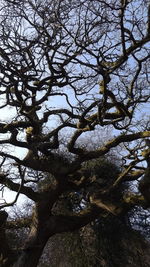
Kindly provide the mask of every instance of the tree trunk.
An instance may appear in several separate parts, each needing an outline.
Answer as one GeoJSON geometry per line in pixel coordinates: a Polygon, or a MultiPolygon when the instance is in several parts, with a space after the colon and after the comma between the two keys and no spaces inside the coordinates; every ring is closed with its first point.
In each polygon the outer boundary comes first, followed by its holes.
{"type": "Polygon", "coordinates": [[[37,203],[34,210],[32,219],[32,223],[28,239],[24,246],[24,247],[18,260],[13,266],[16,267],[36,267],[40,258],[44,248],[50,236],[54,234],[53,231],[51,234],[51,227],[52,227],[53,230],[53,224],[50,228],[49,223],[50,215],[49,206],[44,201],[40,201],[42,202],[37,203]]]}
{"type": "MultiPolygon", "coordinates": [[[[75,246],[68,244],[67,249],[63,250],[59,262],[53,264],[53,259],[57,257],[58,259],[58,251],[60,255],[60,247],[64,248],[67,243],[66,238],[64,245],[61,237],[59,243],[56,247],[56,251],[51,251],[51,245],[47,246],[49,250],[47,255],[50,255],[49,265],[53,267],[57,266],[58,267],[62,266],[62,260],[63,262],[63,267],[103,267],[149,267],[150,257],[150,246],[137,231],[134,231],[121,220],[116,217],[111,215],[106,218],[102,218],[94,223],[93,230],[91,237],[87,233],[81,235],[78,242],[75,239],[75,246]],[[82,257],[76,257],[74,248],[78,246],[81,248],[81,253],[76,253],[82,257]],[[95,251],[91,250],[93,243],[95,251]],[[68,261],[65,266],[65,261],[66,257],[68,261]],[[95,235],[95,241],[93,241],[93,235],[95,235]],[[69,260],[70,256],[70,264],[68,264],[69,260]],[[90,243],[90,237],[92,241],[90,243]]],[[[55,234],[61,232],[59,228],[62,228],[62,221],[56,222],[53,218],[49,216],[49,211],[42,208],[42,205],[38,205],[33,217],[33,221],[28,241],[27,241],[17,262],[12,266],[17,267],[36,267],[42,254],[44,248],[49,238],[55,234]]],[[[11,265],[5,265],[10,267],[11,265]]],[[[54,241],[54,236],[52,240],[54,241]]]]}
{"type": "Polygon", "coordinates": [[[38,247],[37,248],[36,243],[35,241],[35,246],[31,248],[26,248],[26,249],[22,251],[21,255],[18,260],[13,266],[16,267],[36,267],[38,264],[40,258],[43,251],[43,249],[47,241],[45,239],[45,243],[43,240],[43,243],[38,247]]]}
{"type": "Polygon", "coordinates": [[[115,267],[150,267],[150,244],[146,241],[144,239],[139,232],[132,230],[131,227],[126,225],[126,223],[113,216],[107,217],[109,218],[101,219],[92,226],[88,225],[84,227],[80,231],[80,232],[60,234],[52,237],[49,241],[43,253],[43,260],[40,260],[39,267],[47,266],[56,267],[115,267]]]}

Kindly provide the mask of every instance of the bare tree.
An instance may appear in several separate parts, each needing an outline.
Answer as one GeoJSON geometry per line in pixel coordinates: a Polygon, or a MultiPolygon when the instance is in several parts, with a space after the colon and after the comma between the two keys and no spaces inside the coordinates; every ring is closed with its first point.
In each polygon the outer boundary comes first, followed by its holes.
{"type": "MultiPolygon", "coordinates": [[[[2,203],[1,209],[14,204],[20,193],[35,202],[32,218],[27,219],[31,230],[18,261],[14,266],[36,266],[47,241],[54,234],[78,229],[95,219],[112,214],[116,216],[129,211],[136,206],[150,207],[150,161],[149,157],[150,153],[149,141],[150,133],[148,114],[148,108],[150,96],[150,79],[149,75],[150,59],[150,5],[148,0],[108,0],[82,0],[76,1],[67,0],[63,1],[59,0],[23,0],[19,1],[3,0],[0,5],[0,74],[1,120],[0,124],[1,164],[0,182],[2,192],[5,187],[16,192],[16,199],[11,203],[2,203]],[[85,162],[102,157],[118,146],[122,146],[122,170],[108,185],[92,193],[89,197],[89,205],[83,205],[81,212],[74,211],[70,214],[55,214],[53,210],[54,206],[63,194],[74,192],[86,187],[91,181],[84,167],[85,162]],[[112,134],[113,138],[99,144],[96,149],[90,149],[81,142],[83,136],[89,140],[92,132],[103,131],[106,127],[112,134]],[[113,196],[117,195],[121,184],[127,181],[136,181],[137,187],[137,193],[129,190],[123,194],[120,201],[115,202],[113,196]],[[48,185],[39,190],[37,185],[40,180],[39,176],[41,172],[50,174],[52,178],[48,185]],[[31,170],[36,171],[37,175],[33,177],[31,170]],[[65,155],[59,151],[65,148],[65,155]],[[20,156],[16,154],[20,147],[20,156]]],[[[3,264],[10,264],[12,257],[7,244],[4,251],[0,248],[3,264]]],[[[2,210],[2,217],[6,219],[2,210]]]]}

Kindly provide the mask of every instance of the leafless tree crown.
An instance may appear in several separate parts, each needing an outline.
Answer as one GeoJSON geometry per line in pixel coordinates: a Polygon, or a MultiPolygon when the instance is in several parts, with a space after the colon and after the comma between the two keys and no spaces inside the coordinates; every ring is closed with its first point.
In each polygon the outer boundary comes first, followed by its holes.
{"type": "MultiPolygon", "coordinates": [[[[1,164],[1,172],[0,176],[1,190],[6,186],[17,193],[16,200],[20,192],[36,202],[46,198],[52,207],[58,197],[67,190],[76,190],[85,186],[88,180],[83,170],[83,163],[104,156],[113,149],[121,146],[120,156],[122,157],[123,167],[121,172],[103,194],[108,194],[117,188],[122,182],[136,180],[143,176],[146,169],[149,177],[149,161],[150,149],[148,144],[150,135],[149,114],[148,108],[150,96],[150,8],[149,1],[123,0],[111,0],[107,1],[99,0],[74,1],[48,0],[43,1],[39,0],[10,1],[5,0],[0,3],[0,92],[1,102],[0,106],[1,118],[0,124],[1,164]],[[54,176],[55,183],[45,191],[45,194],[38,192],[29,186],[31,181],[37,183],[39,179],[39,172],[47,172],[54,176]],[[96,134],[106,129],[112,132],[111,138],[105,142],[96,138],[96,134]],[[94,133],[97,145],[95,150],[84,144],[82,136],[90,139],[94,133]],[[19,147],[28,153],[23,157],[15,155],[19,147]],[[14,181],[16,169],[21,183],[14,181]],[[60,153],[62,146],[65,151],[65,156],[60,153]],[[33,177],[31,170],[35,171],[38,175],[33,177]],[[10,163],[8,175],[7,169],[8,159],[10,163]]],[[[122,206],[109,205],[91,197],[91,204],[115,214],[120,212],[124,207],[142,204],[150,206],[149,188],[150,182],[144,178],[139,187],[139,194],[125,196],[122,200],[122,206]]],[[[88,210],[85,216],[89,218],[87,214],[98,214],[88,210]]]]}

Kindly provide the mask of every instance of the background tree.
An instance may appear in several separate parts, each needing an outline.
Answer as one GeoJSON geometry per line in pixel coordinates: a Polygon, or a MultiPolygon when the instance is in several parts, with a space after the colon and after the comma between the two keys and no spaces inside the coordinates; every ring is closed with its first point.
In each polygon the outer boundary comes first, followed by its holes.
{"type": "MultiPolygon", "coordinates": [[[[1,2],[0,25],[0,72],[1,120],[0,125],[1,143],[1,167],[0,182],[2,191],[6,188],[16,192],[15,200],[11,203],[2,203],[1,209],[14,204],[21,193],[34,202],[32,218],[27,218],[30,225],[30,232],[26,242],[14,266],[37,266],[40,257],[44,247],[50,237],[57,233],[76,230],[96,219],[109,215],[118,216],[125,214],[137,206],[150,207],[150,161],[148,105],[150,96],[149,81],[149,63],[150,53],[149,49],[150,35],[150,8],[149,1],[112,1],[73,1],[68,0],[62,1],[35,1],[31,0],[17,1],[5,0],[1,2]],[[88,188],[91,179],[85,166],[86,162],[102,157],[118,146],[123,146],[120,155],[122,159],[122,167],[111,182],[89,193],[88,188]],[[54,206],[65,193],[69,196],[72,192],[77,192],[87,187],[88,203],[81,211],[73,210],[71,214],[54,213],[54,206]],[[96,132],[107,127],[110,131],[114,131],[111,139],[100,142],[95,149],[90,149],[81,141],[83,136],[90,138],[92,132],[96,132]],[[37,185],[41,178],[41,172],[51,174],[50,182],[40,190],[37,185]],[[135,181],[136,192],[130,187],[124,193],[120,195],[120,185],[126,181],[135,181]],[[32,170],[36,171],[36,176],[32,175],[32,170]],[[139,112],[144,110],[145,116],[139,112]],[[65,155],[61,152],[65,148],[65,155]]],[[[1,250],[1,260],[6,265],[12,259],[9,246],[6,246],[5,251],[1,250]]]]}

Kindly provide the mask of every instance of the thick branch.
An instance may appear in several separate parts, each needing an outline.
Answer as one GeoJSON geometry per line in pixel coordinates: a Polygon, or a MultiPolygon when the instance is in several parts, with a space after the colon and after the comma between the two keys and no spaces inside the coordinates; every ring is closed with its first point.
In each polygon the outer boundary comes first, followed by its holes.
{"type": "Polygon", "coordinates": [[[78,148],[74,148],[76,140],[80,135],[81,134],[80,132],[76,132],[73,137],[68,147],[69,151],[75,154],[81,155],[82,161],[88,160],[92,159],[97,158],[104,155],[110,151],[110,149],[116,147],[120,144],[124,142],[130,142],[139,139],[143,138],[150,137],[150,131],[142,131],[144,132],[140,132],[132,134],[122,134],[115,138],[109,141],[102,147],[96,150],[92,151],[87,151],[86,149],[78,148]]]}
{"type": "Polygon", "coordinates": [[[16,183],[15,183],[8,178],[4,177],[0,179],[0,183],[6,186],[11,190],[17,192],[19,191],[20,193],[25,195],[32,200],[37,201],[39,198],[40,200],[40,194],[36,192],[34,192],[34,190],[32,188],[22,185],[20,189],[20,184],[16,183]]]}

